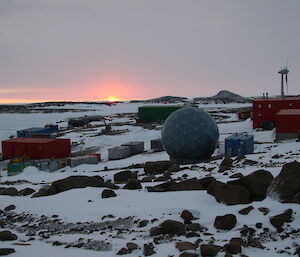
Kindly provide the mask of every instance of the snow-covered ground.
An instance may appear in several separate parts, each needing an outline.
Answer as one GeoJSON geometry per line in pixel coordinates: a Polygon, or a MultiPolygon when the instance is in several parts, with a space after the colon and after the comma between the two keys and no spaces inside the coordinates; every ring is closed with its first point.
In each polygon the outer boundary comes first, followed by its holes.
{"type": "MultiPolygon", "coordinates": [[[[96,256],[115,256],[117,252],[129,242],[134,242],[139,245],[140,249],[135,250],[127,256],[143,256],[143,245],[154,240],[149,235],[149,229],[167,219],[182,221],[179,214],[185,209],[191,211],[201,225],[208,228],[207,234],[201,234],[202,243],[210,242],[214,236],[215,243],[222,246],[233,237],[240,237],[239,229],[245,225],[252,227],[258,222],[263,223],[263,227],[271,231],[275,230],[269,222],[270,217],[281,213],[290,207],[294,212],[294,221],[288,224],[295,229],[300,229],[300,204],[284,204],[267,197],[264,201],[256,202],[246,205],[237,205],[229,206],[219,203],[205,191],[184,191],[157,193],[149,193],[145,187],[155,185],[162,182],[142,183],[143,188],[139,190],[129,190],[121,189],[115,190],[117,197],[102,199],[101,194],[104,189],[88,187],[83,189],[74,189],[50,196],[34,198],[27,196],[0,196],[0,210],[13,203],[16,207],[15,213],[29,213],[38,217],[42,215],[49,217],[56,214],[61,221],[66,223],[85,222],[101,222],[104,215],[113,215],[115,219],[120,218],[132,217],[136,220],[157,220],[142,228],[134,227],[131,232],[118,234],[115,230],[85,234],[78,233],[57,235],[47,239],[42,239],[37,235],[33,241],[27,241],[31,236],[14,231],[18,236],[18,240],[11,242],[0,242],[0,248],[11,247],[17,251],[11,257],[96,256]],[[71,247],[67,249],[62,246],[52,246],[52,241],[73,242],[80,238],[106,241],[112,245],[111,251],[101,251],[87,250],[71,247]],[[213,225],[215,217],[229,213],[236,214],[238,224],[230,231],[218,232],[213,225]],[[238,211],[250,205],[255,208],[247,215],[240,215],[238,211]],[[266,215],[261,214],[258,207],[266,207],[271,211],[266,215]],[[25,242],[29,245],[13,245],[17,242],[25,242]]],[[[101,131],[103,123],[94,122],[92,128],[75,131],[68,131],[63,137],[81,144],[81,149],[96,147],[98,153],[101,153],[103,161],[94,165],[81,165],[74,168],[67,167],[52,173],[40,171],[33,167],[27,167],[22,174],[6,177],[6,172],[2,170],[2,182],[8,181],[25,180],[29,182],[12,186],[19,190],[29,187],[38,190],[45,184],[74,175],[100,175],[106,180],[113,180],[114,174],[133,164],[144,163],[148,161],[169,160],[166,152],[150,153],[150,140],[160,137],[160,129],[147,129],[140,126],[127,125],[113,126],[113,129],[125,131],[118,135],[96,135],[101,131]],[[145,152],[122,160],[107,161],[108,149],[126,142],[139,140],[145,142],[145,152]],[[105,167],[115,170],[103,171],[105,167]]],[[[236,114],[228,114],[229,118],[226,123],[218,124],[221,142],[230,134],[244,132],[252,133],[256,142],[255,149],[256,154],[247,155],[247,159],[257,161],[257,164],[242,167],[234,166],[227,176],[217,172],[222,159],[206,163],[199,163],[195,169],[190,169],[191,165],[183,165],[184,169],[171,176],[176,179],[183,176],[187,178],[212,176],[223,182],[230,180],[228,176],[236,173],[249,174],[260,169],[268,170],[273,176],[277,176],[285,162],[300,161],[300,143],[293,140],[274,144],[274,131],[253,131],[251,120],[236,122],[236,114]],[[275,154],[281,155],[277,160],[271,159],[275,154]]],[[[0,114],[0,140],[6,139],[20,129],[64,121],[64,125],[68,118],[95,114],[111,116],[111,122],[128,123],[133,122],[130,118],[121,116],[113,116],[118,113],[135,113],[142,104],[132,103],[120,103],[114,106],[85,105],[77,108],[84,108],[97,109],[97,112],[73,112],[44,114],[0,114]]],[[[243,247],[243,253],[248,256],[290,256],[287,252],[279,254],[278,250],[286,249],[293,253],[295,246],[300,244],[300,240],[291,238],[279,239],[275,242],[269,241],[264,242],[265,249],[243,247]]],[[[183,236],[178,236],[175,241],[155,245],[156,254],[151,256],[179,256],[180,252],[175,247],[175,242],[180,240],[194,243],[197,238],[187,238],[183,236]]],[[[198,106],[207,110],[221,110],[225,108],[236,108],[250,106],[243,104],[215,105],[211,104],[198,106]]],[[[137,168],[138,175],[144,174],[143,169],[137,168]]],[[[217,256],[224,256],[224,252],[220,252],[217,256]]],[[[11,187],[5,184],[0,187],[11,187]]]]}

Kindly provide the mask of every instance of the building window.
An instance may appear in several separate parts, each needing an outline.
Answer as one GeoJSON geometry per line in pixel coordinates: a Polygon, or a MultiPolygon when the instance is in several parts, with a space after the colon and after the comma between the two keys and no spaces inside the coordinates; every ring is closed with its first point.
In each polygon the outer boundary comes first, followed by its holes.
{"type": "Polygon", "coordinates": [[[261,104],[260,105],[259,103],[258,108],[261,108],[261,104]]]}
{"type": "Polygon", "coordinates": [[[292,106],[294,104],[290,103],[289,102],[288,106],[292,106]]]}
{"type": "Polygon", "coordinates": [[[263,115],[260,113],[259,112],[258,117],[261,117],[263,115]]]}
{"type": "Polygon", "coordinates": [[[272,104],[268,104],[268,108],[271,109],[272,108],[272,104]]]}

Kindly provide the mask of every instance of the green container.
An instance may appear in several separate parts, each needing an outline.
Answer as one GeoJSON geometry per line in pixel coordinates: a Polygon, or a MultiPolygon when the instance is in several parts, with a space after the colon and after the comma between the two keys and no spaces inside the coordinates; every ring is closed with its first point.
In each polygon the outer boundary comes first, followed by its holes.
{"type": "Polygon", "coordinates": [[[181,105],[168,105],[166,106],[143,106],[138,108],[138,117],[140,122],[162,122],[167,119],[170,114],[175,111],[179,109],[185,107],[181,105]]]}
{"type": "Polygon", "coordinates": [[[8,175],[12,175],[17,174],[23,171],[23,169],[29,166],[37,166],[37,163],[34,161],[30,161],[26,162],[12,163],[8,163],[7,165],[7,169],[8,175]]]}

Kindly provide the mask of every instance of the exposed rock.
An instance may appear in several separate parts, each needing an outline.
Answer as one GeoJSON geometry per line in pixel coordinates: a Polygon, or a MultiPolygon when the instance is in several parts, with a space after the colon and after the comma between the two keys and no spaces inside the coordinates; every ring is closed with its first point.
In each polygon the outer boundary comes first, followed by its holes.
{"type": "Polygon", "coordinates": [[[200,247],[201,256],[205,257],[207,256],[211,257],[212,255],[212,257],[217,255],[220,250],[220,247],[212,244],[202,244],[200,247]]]}
{"type": "Polygon", "coordinates": [[[200,237],[200,234],[199,234],[195,232],[188,232],[186,235],[187,238],[196,237],[200,237]]]}
{"type": "Polygon", "coordinates": [[[142,182],[152,182],[155,177],[153,176],[146,176],[142,178],[141,181],[142,182]]]}
{"type": "Polygon", "coordinates": [[[159,227],[157,226],[153,227],[150,229],[150,236],[156,236],[161,234],[161,231],[159,227]]]}
{"type": "Polygon", "coordinates": [[[269,209],[265,207],[259,207],[258,210],[264,214],[262,215],[267,215],[269,213],[269,209]]]}
{"type": "Polygon", "coordinates": [[[113,190],[109,189],[104,189],[102,192],[101,197],[104,198],[108,198],[115,197],[117,196],[115,192],[113,190]]]}
{"type": "Polygon", "coordinates": [[[173,220],[167,220],[160,224],[160,232],[161,234],[178,235],[184,235],[186,234],[186,230],[184,224],[180,222],[173,220]]]}
{"type": "Polygon", "coordinates": [[[138,245],[132,242],[128,242],[126,245],[128,249],[132,251],[138,249],[138,245]]]}
{"type": "Polygon", "coordinates": [[[244,208],[239,211],[239,214],[246,215],[248,215],[250,211],[251,211],[255,208],[253,206],[249,206],[245,208],[244,208]]]}
{"type": "Polygon", "coordinates": [[[185,210],[181,213],[180,217],[186,221],[190,222],[192,222],[190,221],[195,219],[193,215],[190,211],[186,210],[185,210]]]}
{"type": "Polygon", "coordinates": [[[171,167],[167,169],[166,173],[167,172],[171,172],[169,173],[177,172],[181,170],[179,164],[175,163],[173,163],[171,167]]]}
{"type": "Polygon", "coordinates": [[[149,224],[149,220],[143,220],[138,223],[138,227],[144,227],[148,225],[149,224]]]}
{"type": "Polygon", "coordinates": [[[185,228],[186,228],[187,231],[198,231],[206,229],[203,227],[198,223],[192,223],[190,224],[186,224],[185,228]]]}
{"type": "Polygon", "coordinates": [[[208,193],[214,196],[218,202],[221,202],[227,205],[244,204],[251,203],[250,194],[249,192],[245,187],[241,186],[228,185],[217,181],[210,184],[207,190],[208,193]]]}
{"type": "Polygon", "coordinates": [[[0,195],[1,195],[17,196],[18,194],[18,190],[16,188],[12,187],[7,188],[3,187],[1,187],[0,190],[0,195]]]}
{"type": "Polygon", "coordinates": [[[225,249],[228,253],[232,254],[236,254],[241,253],[242,249],[241,246],[242,242],[241,238],[232,238],[229,243],[225,245],[225,249]]]}
{"type": "Polygon", "coordinates": [[[231,214],[227,214],[223,216],[216,216],[214,223],[214,227],[217,229],[230,230],[235,227],[237,220],[235,215],[231,214]]]}
{"type": "Polygon", "coordinates": [[[0,248],[0,256],[3,256],[8,255],[15,252],[16,251],[12,248],[0,248]]]}
{"type": "Polygon", "coordinates": [[[10,205],[6,207],[5,206],[4,211],[10,211],[16,209],[16,206],[14,205],[10,205]]]}
{"type": "Polygon", "coordinates": [[[4,231],[0,231],[0,241],[9,241],[16,240],[17,238],[17,236],[11,232],[6,230],[4,231]]]}
{"type": "Polygon", "coordinates": [[[151,243],[147,244],[144,244],[143,254],[146,256],[148,256],[152,255],[156,253],[154,249],[154,245],[151,243]]]}
{"type": "Polygon", "coordinates": [[[267,171],[263,170],[259,170],[252,173],[237,180],[228,182],[228,184],[233,185],[238,185],[243,186],[250,192],[252,201],[261,201],[265,199],[268,186],[269,186],[273,179],[273,177],[271,173],[267,171]]]}
{"type": "Polygon", "coordinates": [[[136,179],[137,177],[137,176],[136,172],[133,172],[129,170],[124,170],[126,171],[117,172],[119,173],[114,174],[114,182],[117,183],[125,183],[129,180],[127,179],[136,179]]]}
{"type": "Polygon", "coordinates": [[[128,189],[133,190],[138,189],[142,189],[142,185],[141,185],[140,181],[139,181],[136,179],[129,179],[125,186],[124,185],[123,189],[128,189]]]}
{"type": "Polygon", "coordinates": [[[258,164],[258,161],[253,160],[245,159],[242,164],[245,165],[251,165],[249,166],[253,165],[258,164]]]}
{"type": "Polygon", "coordinates": [[[131,250],[127,248],[121,248],[117,253],[116,255],[124,255],[132,253],[131,252],[131,250]]]}
{"type": "Polygon", "coordinates": [[[110,183],[104,182],[103,178],[99,176],[71,176],[64,179],[59,180],[55,181],[49,186],[44,187],[40,189],[37,193],[33,194],[32,197],[38,197],[52,195],[72,189],[76,188],[95,187],[105,187],[113,189],[118,189],[119,187],[115,185],[110,183]]]}
{"type": "Polygon", "coordinates": [[[272,197],[273,198],[278,198],[282,202],[297,202],[297,196],[300,192],[300,163],[296,161],[292,162],[284,165],[281,171],[278,176],[275,177],[275,178],[269,186],[268,191],[268,196],[272,197]]]}
{"type": "Polygon", "coordinates": [[[289,209],[284,212],[284,213],[270,217],[270,223],[277,229],[282,230],[282,227],[285,222],[287,222],[288,223],[293,221],[292,214],[293,214],[293,210],[291,209],[289,209]]]}
{"type": "Polygon", "coordinates": [[[177,242],[175,246],[180,252],[188,250],[197,250],[195,249],[199,246],[198,245],[188,242],[177,242]]]}
{"type": "Polygon", "coordinates": [[[219,171],[217,172],[222,173],[226,171],[226,170],[230,170],[232,166],[233,160],[229,157],[225,157],[221,163],[219,169],[219,171]]]}
{"type": "Polygon", "coordinates": [[[235,173],[232,175],[228,177],[231,178],[242,178],[243,176],[243,174],[241,173],[235,173]]]}
{"type": "Polygon", "coordinates": [[[161,174],[168,170],[168,169],[172,167],[173,163],[174,162],[166,161],[155,161],[151,162],[146,162],[144,168],[144,172],[147,174],[161,174]]]}
{"type": "Polygon", "coordinates": [[[209,188],[208,187],[211,183],[216,181],[217,180],[213,177],[209,176],[207,177],[201,178],[199,181],[201,186],[205,189],[209,188]]]}
{"type": "Polygon", "coordinates": [[[178,256],[181,257],[197,257],[200,256],[196,253],[187,252],[183,252],[178,256]]]}
{"type": "Polygon", "coordinates": [[[34,189],[30,188],[26,188],[21,190],[18,192],[19,195],[24,196],[30,195],[34,193],[36,191],[34,189]]]}
{"type": "Polygon", "coordinates": [[[148,192],[157,192],[176,191],[196,190],[202,190],[206,189],[202,186],[201,181],[196,178],[191,178],[193,179],[190,179],[178,182],[172,181],[171,181],[164,183],[151,187],[147,187],[148,192]]]}

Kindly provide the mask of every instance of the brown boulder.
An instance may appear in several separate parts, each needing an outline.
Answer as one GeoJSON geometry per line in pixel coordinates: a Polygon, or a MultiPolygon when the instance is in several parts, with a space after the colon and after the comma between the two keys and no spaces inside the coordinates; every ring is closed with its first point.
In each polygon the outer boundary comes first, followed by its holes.
{"type": "Polygon", "coordinates": [[[279,198],[280,202],[298,202],[297,200],[298,196],[296,195],[300,193],[300,163],[296,161],[292,162],[284,165],[281,171],[278,176],[277,175],[269,186],[267,195],[275,199],[279,198]]]}
{"type": "Polygon", "coordinates": [[[175,246],[180,252],[188,250],[197,250],[195,249],[199,246],[198,245],[188,242],[177,242],[175,246]]]}
{"type": "Polygon", "coordinates": [[[18,194],[18,190],[16,188],[12,187],[7,188],[3,187],[1,188],[0,189],[0,195],[1,195],[17,196],[18,194]]]}
{"type": "Polygon", "coordinates": [[[217,172],[222,173],[226,171],[226,170],[230,170],[233,165],[231,164],[233,164],[233,160],[229,157],[225,157],[221,163],[219,169],[219,171],[217,172]]]}
{"type": "Polygon", "coordinates": [[[193,179],[190,179],[178,182],[173,181],[169,181],[152,187],[147,187],[148,192],[157,192],[176,191],[196,190],[205,190],[200,181],[196,178],[191,178],[193,179]]]}
{"type": "Polygon", "coordinates": [[[16,240],[17,238],[17,236],[11,232],[7,230],[3,231],[1,231],[0,234],[0,241],[9,241],[16,240]]]}
{"type": "Polygon", "coordinates": [[[15,252],[16,251],[12,248],[0,248],[0,256],[8,255],[15,252]]]}
{"type": "Polygon", "coordinates": [[[139,180],[135,179],[129,179],[125,186],[122,188],[125,189],[135,190],[138,189],[142,189],[142,186],[139,180]]]}
{"type": "Polygon", "coordinates": [[[99,176],[71,176],[64,179],[59,180],[55,181],[49,186],[44,187],[42,188],[36,193],[32,195],[32,198],[37,197],[52,195],[72,189],[76,188],[95,187],[105,187],[113,189],[118,189],[119,187],[115,185],[110,183],[104,182],[103,178],[99,176]]]}
{"type": "Polygon", "coordinates": [[[125,183],[130,179],[136,179],[137,177],[137,176],[136,172],[133,172],[129,170],[124,170],[126,171],[117,172],[119,173],[114,174],[114,182],[117,183],[125,183]]]}
{"type": "Polygon", "coordinates": [[[174,163],[170,161],[154,161],[152,162],[146,162],[144,166],[144,172],[147,174],[153,174],[153,175],[157,174],[161,174],[163,173],[173,166],[174,163]]]}
{"type": "Polygon", "coordinates": [[[167,220],[162,223],[161,223],[159,228],[160,230],[160,234],[178,235],[184,235],[186,234],[186,230],[184,224],[180,222],[173,220],[167,220]]]}
{"type": "Polygon", "coordinates": [[[217,181],[210,184],[206,192],[214,196],[218,202],[221,202],[227,205],[243,204],[247,204],[251,202],[250,194],[248,190],[245,187],[241,186],[237,186],[225,184],[218,181],[217,181]]]}
{"type": "Polygon", "coordinates": [[[148,243],[150,244],[144,244],[143,254],[146,256],[149,256],[154,254],[157,252],[155,252],[153,243],[148,243]]]}
{"type": "Polygon", "coordinates": [[[269,186],[273,179],[274,178],[270,172],[263,170],[258,170],[246,176],[240,178],[240,179],[232,181],[229,181],[228,184],[233,185],[239,185],[244,187],[250,192],[252,201],[261,201],[265,199],[268,186],[269,186]]]}
{"type": "Polygon", "coordinates": [[[217,229],[230,230],[235,227],[235,226],[237,222],[236,216],[232,214],[227,214],[223,216],[216,216],[214,223],[214,227],[217,229]]]}
{"type": "Polygon", "coordinates": [[[205,257],[211,257],[216,256],[221,249],[220,247],[212,244],[202,244],[200,247],[200,251],[202,256],[205,257]]]}
{"type": "Polygon", "coordinates": [[[270,223],[277,229],[281,231],[282,229],[283,224],[287,222],[288,223],[293,221],[293,216],[292,218],[293,210],[291,209],[289,209],[287,210],[281,214],[270,217],[270,223]]]}

